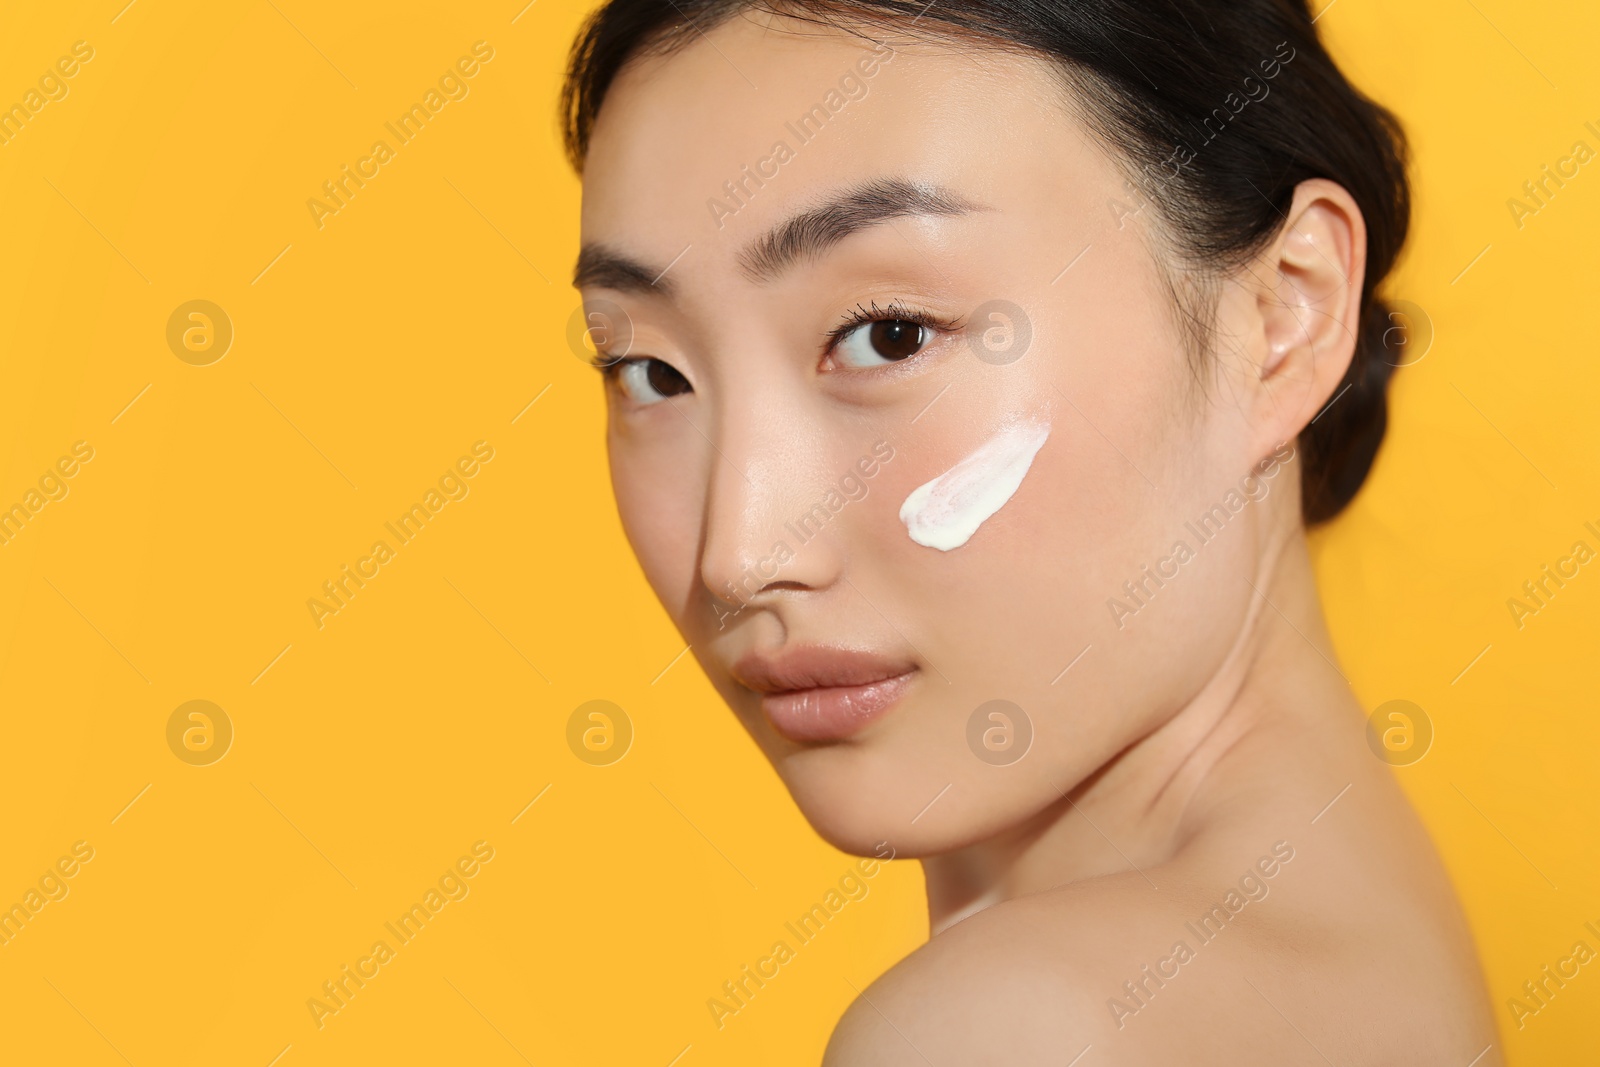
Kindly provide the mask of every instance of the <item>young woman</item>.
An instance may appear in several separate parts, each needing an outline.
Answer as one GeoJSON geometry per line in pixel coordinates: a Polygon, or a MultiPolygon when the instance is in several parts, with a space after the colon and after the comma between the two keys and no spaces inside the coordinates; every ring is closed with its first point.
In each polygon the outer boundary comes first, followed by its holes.
{"type": "Polygon", "coordinates": [[[570,150],[584,180],[578,271],[609,397],[608,455],[621,518],[646,575],[707,673],[825,839],[859,855],[922,859],[933,937],[864,992],[833,1032],[830,1064],[1500,1064],[1474,945],[1441,864],[1369,734],[1321,618],[1304,532],[1342,510],[1363,482],[1384,432],[1391,321],[1376,292],[1404,242],[1409,210],[1401,137],[1392,117],[1350,87],[1322,48],[1303,0],[793,0],[610,0],[576,42],[564,103],[570,150]]]}

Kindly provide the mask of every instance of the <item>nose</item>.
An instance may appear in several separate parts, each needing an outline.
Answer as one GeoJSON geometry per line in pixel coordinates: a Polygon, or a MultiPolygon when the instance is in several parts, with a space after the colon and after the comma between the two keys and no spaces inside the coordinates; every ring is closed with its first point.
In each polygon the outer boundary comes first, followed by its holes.
{"type": "Polygon", "coordinates": [[[832,514],[826,505],[828,489],[826,434],[819,425],[796,418],[773,417],[770,406],[751,404],[742,412],[723,412],[716,432],[706,431],[713,450],[712,473],[705,501],[700,566],[701,581],[713,597],[731,610],[772,602],[786,591],[819,591],[831,587],[843,574],[844,551],[836,530],[825,522],[832,514]]]}

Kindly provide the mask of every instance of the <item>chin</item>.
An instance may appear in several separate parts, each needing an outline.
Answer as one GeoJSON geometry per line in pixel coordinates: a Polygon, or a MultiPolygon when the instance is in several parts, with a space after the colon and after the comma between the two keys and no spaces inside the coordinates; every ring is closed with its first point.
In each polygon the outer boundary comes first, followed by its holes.
{"type": "Polygon", "coordinates": [[[1003,793],[972,779],[971,771],[941,766],[924,751],[859,742],[810,747],[791,746],[769,757],[802,814],[822,839],[844,852],[864,856],[911,858],[946,852],[983,839],[1014,821],[1003,793]]]}

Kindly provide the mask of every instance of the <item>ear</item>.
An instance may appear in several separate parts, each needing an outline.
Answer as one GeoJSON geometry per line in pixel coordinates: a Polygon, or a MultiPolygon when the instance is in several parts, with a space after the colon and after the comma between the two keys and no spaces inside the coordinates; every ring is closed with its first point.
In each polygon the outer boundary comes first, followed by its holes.
{"type": "Polygon", "coordinates": [[[1356,351],[1366,255],[1366,230],[1361,211],[1344,187],[1323,178],[1299,183],[1283,227],[1236,279],[1218,313],[1232,320],[1225,327],[1228,335],[1242,342],[1242,388],[1252,428],[1252,444],[1264,454],[1284,442],[1292,440],[1331,403],[1356,351]]]}

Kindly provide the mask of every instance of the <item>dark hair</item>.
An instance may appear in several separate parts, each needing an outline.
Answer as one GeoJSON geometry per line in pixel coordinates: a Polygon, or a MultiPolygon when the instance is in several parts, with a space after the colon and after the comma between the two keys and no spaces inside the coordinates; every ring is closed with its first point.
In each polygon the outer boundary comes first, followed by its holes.
{"type": "MultiPolygon", "coordinates": [[[[1405,138],[1396,119],[1349,84],[1319,41],[1306,0],[938,0],[779,0],[609,0],[590,17],[573,45],[561,105],[566,147],[580,172],[599,108],[618,72],[635,56],[669,53],[744,10],[756,9],[851,30],[879,26],[925,37],[959,38],[1044,56],[1061,67],[1090,126],[1128,166],[1129,178],[1152,200],[1180,257],[1199,270],[1243,264],[1281,229],[1298,183],[1321,176],[1345,187],[1359,206],[1369,233],[1354,359],[1327,406],[1302,432],[1302,514],[1309,525],[1339,514],[1364,482],[1387,427],[1387,384],[1392,370],[1388,310],[1375,293],[1404,245],[1410,214],[1405,138]]],[[[1190,336],[1204,336],[1211,313],[1188,310],[1190,336]]]]}

